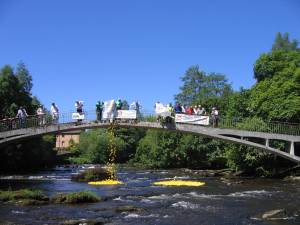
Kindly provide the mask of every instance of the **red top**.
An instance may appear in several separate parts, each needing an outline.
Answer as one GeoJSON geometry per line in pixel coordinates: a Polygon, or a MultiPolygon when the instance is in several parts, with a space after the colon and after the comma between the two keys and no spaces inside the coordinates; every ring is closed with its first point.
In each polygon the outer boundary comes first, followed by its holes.
{"type": "Polygon", "coordinates": [[[193,113],[193,108],[192,107],[188,107],[188,109],[186,111],[187,114],[192,115],[193,113]]]}

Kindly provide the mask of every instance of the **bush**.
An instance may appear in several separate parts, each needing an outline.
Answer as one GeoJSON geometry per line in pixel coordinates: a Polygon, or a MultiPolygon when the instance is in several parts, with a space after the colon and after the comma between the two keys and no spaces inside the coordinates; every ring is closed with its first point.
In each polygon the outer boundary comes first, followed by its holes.
{"type": "Polygon", "coordinates": [[[255,117],[251,118],[248,118],[243,121],[242,122],[237,124],[237,127],[240,129],[252,131],[265,132],[269,131],[268,130],[268,126],[262,119],[255,117]]]}
{"type": "Polygon", "coordinates": [[[107,169],[101,168],[94,168],[92,169],[88,169],[84,171],[83,172],[76,175],[72,176],[72,180],[75,181],[83,182],[98,181],[105,180],[110,178],[110,173],[107,169]]]}
{"type": "Polygon", "coordinates": [[[0,201],[11,201],[27,199],[35,200],[44,201],[48,200],[48,198],[42,194],[43,193],[39,190],[34,190],[24,189],[20,189],[22,190],[12,191],[0,191],[0,201]]]}
{"type": "Polygon", "coordinates": [[[232,169],[238,171],[242,171],[246,173],[244,174],[251,175],[266,176],[270,176],[270,172],[274,167],[274,156],[270,154],[257,149],[252,147],[243,146],[236,144],[227,144],[225,148],[225,155],[227,159],[227,166],[232,169]]]}
{"type": "Polygon", "coordinates": [[[82,192],[71,193],[65,194],[67,193],[61,193],[56,195],[52,198],[52,202],[55,203],[65,203],[69,204],[88,203],[92,203],[97,202],[101,200],[96,194],[90,191],[80,191],[82,192]]]}
{"type": "Polygon", "coordinates": [[[148,130],[145,137],[140,140],[136,153],[134,161],[136,163],[140,163],[146,167],[155,168],[178,168],[182,167],[197,168],[211,168],[211,166],[219,168],[223,168],[225,164],[221,146],[223,143],[211,139],[187,134],[173,133],[165,131],[148,130]]]}
{"type": "MultiPolygon", "coordinates": [[[[104,164],[108,161],[111,149],[110,148],[110,139],[109,135],[107,131],[103,129],[99,129],[95,130],[91,130],[87,132],[82,133],[80,137],[80,143],[72,148],[72,152],[77,156],[69,159],[72,163],[95,163],[104,164]]],[[[116,162],[119,160],[117,156],[121,154],[125,149],[125,141],[115,136],[112,142],[116,144],[116,162]]]]}

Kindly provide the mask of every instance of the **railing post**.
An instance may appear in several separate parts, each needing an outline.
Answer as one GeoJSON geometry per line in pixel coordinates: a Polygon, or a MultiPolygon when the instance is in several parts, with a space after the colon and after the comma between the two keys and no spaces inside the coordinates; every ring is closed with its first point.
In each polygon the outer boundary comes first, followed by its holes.
{"type": "Polygon", "coordinates": [[[291,155],[295,155],[294,148],[294,143],[292,140],[290,143],[290,153],[291,155]]]}
{"type": "Polygon", "coordinates": [[[268,147],[269,147],[269,139],[265,139],[266,143],[265,141],[265,146],[268,147]]]}

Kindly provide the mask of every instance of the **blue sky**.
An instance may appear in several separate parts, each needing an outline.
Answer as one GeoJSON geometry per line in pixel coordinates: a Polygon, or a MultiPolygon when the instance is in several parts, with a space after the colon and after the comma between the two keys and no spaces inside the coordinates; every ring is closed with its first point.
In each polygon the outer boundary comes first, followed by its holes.
{"type": "Polygon", "coordinates": [[[219,72],[225,74],[236,90],[241,86],[248,88],[254,84],[253,73],[253,65],[261,53],[269,51],[277,32],[289,32],[291,38],[300,40],[300,1],[296,0],[202,0],[96,0],[92,1],[32,0],[0,0],[0,66],[7,64],[14,66],[20,61],[24,62],[32,74],[34,86],[32,92],[49,108],[51,102],[56,102],[62,112],[74,109],[74,101],[77,99],[84,100],[86,108],[93,109],[96,101],[120,98],[130,101],[139,100],[145,109],[151,109],[155,101],[159,100],[165,103],[172,102],[175,94],[179,92],[180,79],[189,66],[198,64],[205,72],[219,72]]]}

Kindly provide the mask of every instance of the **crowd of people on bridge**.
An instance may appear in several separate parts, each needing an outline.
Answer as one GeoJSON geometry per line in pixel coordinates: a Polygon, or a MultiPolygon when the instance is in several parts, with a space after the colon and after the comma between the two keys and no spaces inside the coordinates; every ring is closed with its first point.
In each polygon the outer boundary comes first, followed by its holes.
{"type": "MultiPolygon", "coordinates": [[[[15,117],[11,118],[7,116],[1,116],[0,119],[3,128],[3,123],[7,129],[26,128],[26,120],[29,118],[34,117],[39,125],[42,126],[48,124],[49,120],[52,123],[58,123],[60,114],[58,106],[53,102],[50,107],[50,112],[45,109],[42,105],[39,105],[36,111],[36,115],[28,115],[26,110],[24,107],[20,106],[15,117]]],[[[174,106],[170,103],[166,105],[167,110],[173,115],[176,114],[181,114],[203,116],[209,116],[209,115],[203,106],[199,105],[189,106],[178,103],[174,106]]],[[[126,100],[117,99],[114,103],[116,110],[135,110],[139,113],[141,107],[138,101],[134,101],[129,106],[126,100]]],[[[96,120],[100,122],[103,114],[104,106],[104,102],[100,100],[96,102],[96,120]]],[[[217,108],[213,107],[210,115],[212,119],[214,128],[218,126],[219,116],[219,112],[217,108]]],[[[83,101],[77,100],[75,102],[75,106],[76,112],[80,114],[84,114],[83,107],[83,101]]],[[[154,107],[161,103],[157,101],[154,107]]]]}
{"type": "MultiPolygon", "coordinates": [[[[172,104],[173,103],[170,103],[166,105],[166,106],[168,110],[169,111],[173,113],[179,114],[196,115],[204,116],[207,115],[205,108],[200,105],[191,106],[183,105],[179,104],[181,103],[176,103],[174,107],[172,104]]],[[[159,100],[154,106],[155,109],[159,103],[160,104],[159,100]]]]}
{"type": "MultiPolygon", "coordinates": [[[[201,116],[210,116],[202,105],[197,105],[191,106],[183,105],[179,103],[176,103],[174,107],[171,102],[165,106],[167,109],[171,114],[171,115],[178,114],[194,115],[201,116]]],[[[212,119],[213,125],[213,127],[218,127],[219,119],[219,111],[216,107],[212,107],[210,115],[212,119]]],[[[159,104],[161,104],[159,101],[157,101],[154,106],[155,110],[159,104]]]]}
{"type": "Polygon", "coordinates": [[[13,129],[24,128],[30,126],[34,126],[38,125],[41,126],[45,125],[50,122],[53,123],[58,123],[59,117],[59,112],[58,108],[55,103],[52,103],[50,109],[50,115],[42,105],[38,105],[36,112],[34,115],[29,115],[26,110],[23,106],[20,106],[17,111],[17,113],[15,117],[2,116],[0,114],[0,120],[1,130],[9,130],[13,129]],[[28,121],[30,121],[30,124],[28,124],[28,121]]]}
{"type": "MultiPolygon", "coordinates": [[[[137,114],[139,114],[141,106],[139,102],[137,101],[133,101],[129,106],[126,100],[121,100],[120,98],[115,101],[113,101],[113,104],[115,105],[111,106],[117,110],[136,110],[137,112],[137,114]]],[[[99,100],[96,104],[96,117],[97,121],[101,121],[102,120],[102,116],[103,112],[105,105],[104,107],[104,102],[99,100]]]]}

